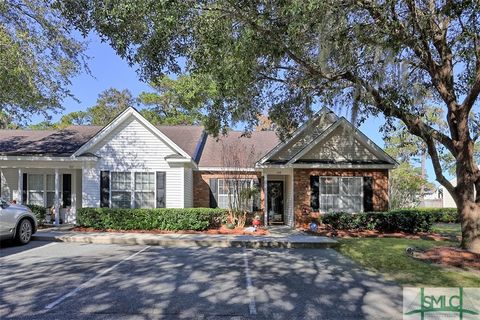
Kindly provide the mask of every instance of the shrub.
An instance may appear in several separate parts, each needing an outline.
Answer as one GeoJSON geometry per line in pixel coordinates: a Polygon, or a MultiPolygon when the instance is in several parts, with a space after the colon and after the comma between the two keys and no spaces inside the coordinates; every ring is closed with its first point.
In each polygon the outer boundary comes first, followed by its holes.
{"type": "Polygon", "coordinates": [[[154,229],[175,231],[176,230],[204,230],[219,226],[226,213],[224,209],[197,208],[175,209],[166,208],[148,209],[125,209],[103,208],[82,208],[77,210],[77,220],[79,226],[101,229],[134,230],[149,230],[154,229]]]}
{"type": "Polygon", "coordinates": [[[386,212],[366,212],[353,214],[344,212],[330,213],[325,214],[322,219],[323,223],[328,225],[335,229],[344,230],[353,230],[357,229],[366,230],[375,230],[383,232],[404,232],[408,233],[425,232],[430,230],[435,219],[433,213],[427,211],[411,210],[404,209],[406,210],[397,210],[386,212]]]}
{"type": "Polygon", "coordinates": [[[427,212],[433,215],[435,224],[436,223],[458,223],[460,222],[460,218],[458,212],[456,208],[417,208],[413,209],[406,209],[409,210],[415,210],[419,212],[427,212]]]}
{"type": "Polygon", "coordinates": [[[47,210],[45,207],[37,205],[29,204],[28,203],[27,207],[31,209],[36,218],[39,225],[43,225],[45,223],[45,219],[47,210]]]}

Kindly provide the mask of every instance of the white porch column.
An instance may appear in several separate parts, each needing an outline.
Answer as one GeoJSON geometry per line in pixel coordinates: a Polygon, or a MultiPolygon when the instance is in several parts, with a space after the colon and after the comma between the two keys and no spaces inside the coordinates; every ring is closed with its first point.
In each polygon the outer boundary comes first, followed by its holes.
{"type": "Polygon", "coordinates": [[[55,225],[59,225],[60,221],[60,177],[58,168],[56,168],[55,171],[55,197],[54,201],[55,211],[55,225]]]}
{"type": "Polygon", "coordinates": [[[265,173],[264,176],[264,215],[265,226],[269,225],[268,224],[268,187],[267,189],[268,184],[268,180],[267,173],[265,173]]]}
{"type": "Polygon", "coordinates": [[[23,204],[22,200],[23,196],[23,172],[21,168],[19,168],[18,171],[18,185],[17,198],[19,199],[16,199],[18,204],[23,204]]]}

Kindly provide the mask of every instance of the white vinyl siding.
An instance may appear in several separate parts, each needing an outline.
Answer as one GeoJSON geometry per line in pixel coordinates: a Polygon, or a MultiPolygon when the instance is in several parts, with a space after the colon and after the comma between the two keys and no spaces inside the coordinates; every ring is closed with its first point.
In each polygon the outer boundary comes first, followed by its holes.
{"type": "Polygon", "coordinates": [[[320,177],[319,184],[319,205],[320,211],[325,212],[339,211],[346,212],[359,212],[363,211],[363,177],[320,177]]]}
{"type": "Polygon", "coordinates": [[[193,204],[193,200],[190,202],[185,194],[187,186],[184,179],[185,169],[183,165],[178,165],[172,166],[164,159],[177,153],[149,129],[132,116],[131,118],[122,123],[99,143],[93,150],[89,151],[99,157],[94,167],[83,169],[83,207],[100,207],[100,171],[121,172],[137,172],[141,171],[154,173],[158,171],[166,172],[166,208],[179,208],[188,207],[193,204]]]}

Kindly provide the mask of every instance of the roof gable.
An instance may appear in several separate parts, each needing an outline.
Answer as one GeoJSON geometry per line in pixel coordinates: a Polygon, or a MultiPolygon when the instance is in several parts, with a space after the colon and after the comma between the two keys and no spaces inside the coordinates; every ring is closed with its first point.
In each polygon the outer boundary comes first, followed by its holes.
{"type": "Polygon", "coordinates": [[[289,160],[287,164],[292,164],[301,162],[338,163],[346,162],[347,163],[358,163],[362,164],[375,163],[391,164],[395,165],[396,161],[392,158],[359,130],[352,125],[349,121],[342,117],[329,127],[323,133],[313,140],[289,160]]]}
{"type": "Polygon", "coordinates": [[[133,118],[135,119],[148,129],[169,146],[175,152],[179,155],[183,157],[189,159],[193,159],[190,155],[176,144],[165,134],[160,130],[154,126],[147,120],[137,111],[133,108],[129,107],[120,114],[111,122],[96,134],[87,142],[75,152],[72,156],[79,156],[88,152],[94,149],[97,145],[102,143],[104,139],[108,139],[109,135],[118,127],[123,123],[129,121],[133,118]]]}
{"type": "Polygon", "coordinates": [[[258,163],[276,162],[285,163],[289,161],[292,157],[306,146],[331,125],[336,122],[338,118],[333,111],[325,107],[324,107],[315,114],[312,118],[297,129],[288,140],[281,142],[266,154],[258,163]]]}

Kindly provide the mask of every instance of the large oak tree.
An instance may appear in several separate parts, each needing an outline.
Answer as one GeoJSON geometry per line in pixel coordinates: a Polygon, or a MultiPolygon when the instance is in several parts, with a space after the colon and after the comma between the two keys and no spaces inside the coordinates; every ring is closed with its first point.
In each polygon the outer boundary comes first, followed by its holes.
{"type": "Polygon", "coordinates": [[[470,121],[471,113],[478,112],[480,85],[480,10],[478,0],[382,0],[234,1],[196,0],[168,1],[152,0],[124,1],[67,0],[60,3],[67,18],[85,34],[93,28],[123,57],[133,64],[139,64],[141,77],[152,80],[168,72],[200,75],[215,84],[218,94],[208,101],[204,109],[209,115],[209,130],[218,131],[226,119],[245,122],[253,127],[262,111],[268,109],[270,117],[275,121],[281,133],[287,133],[312,113],[311,105],[317,102],[351,107],[354,120],[360,121],[373,114],[383,113],[387,119],[385,130],[394,128],[395,119],[401,120],[412,134],[423,140],[434,167],[436,178],[453,195],[462,219],[462,247],[480,253],[480,192],[474,198],[474,189],[480,190],[480,171],[474,159],[474,143],[478,136],[478,127],[470,121]],[[422,120],[425,98],[431,103],[444,108],[448,130],[444,132],[422,120]],[[455,158],[457,185],[452,185],[444,175],[440,159],[443,149],[455,158]]]}

